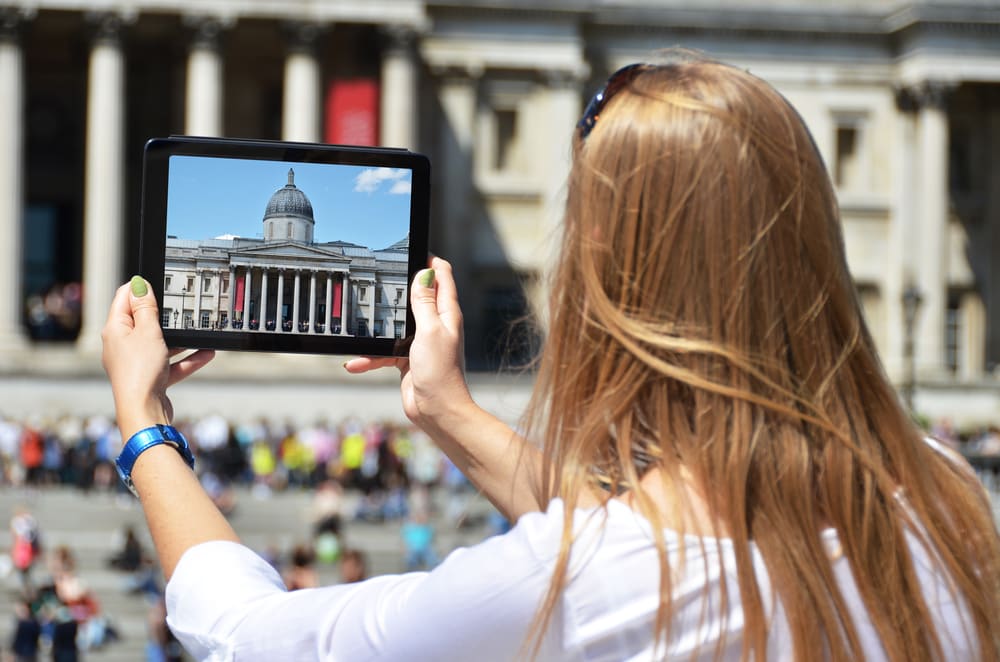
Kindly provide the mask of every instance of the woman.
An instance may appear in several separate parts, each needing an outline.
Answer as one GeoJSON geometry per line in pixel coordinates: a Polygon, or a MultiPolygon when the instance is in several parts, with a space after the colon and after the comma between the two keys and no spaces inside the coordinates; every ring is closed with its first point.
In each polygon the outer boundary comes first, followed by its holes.
{"type": "MultiPolygon", "coordinates": [[[[171,626],[191,652],[206,659],[546,659],[573,660],[676,659],[1000,660],[1000,544],[987,499],[966,465],[924,442],[886,380],[862,317],[845,261],[834,192],[800,116],[768,84],[738,69],[705,60],[628,67],[616,73],[589,106],[575,133],[561,254],[552,280],[548,331],[523,439],[474,404],[463,381],[461,316],[449,265],[436,257],[410,289],[418,329],[408,359],[357,358],[344,365],[353,374],[396,364],[401,373],[404,409],[516,526],[510,532],[449,556],[435,570],[292,594],[284,592],[277,575],[244,547],[206,499],[179,454],[162,444],[138,456],[133,474],[167,577],[171,626]]],[[[140,279],[118,291],[105,332],[105,364],[114,390],[123,436],[171,418],[165,387],[204,365],[211,355],[201,351],[168,366],[154,298],[140,279]]]]}

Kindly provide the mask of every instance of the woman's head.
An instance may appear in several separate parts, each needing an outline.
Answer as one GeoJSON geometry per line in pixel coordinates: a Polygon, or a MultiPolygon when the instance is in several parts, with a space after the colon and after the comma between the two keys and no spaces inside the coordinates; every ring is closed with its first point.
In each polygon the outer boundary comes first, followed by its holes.
{"type": "MultiPolygon", "coordinates": [[[[641,510],[660,530],[664,518],[636,486],[649,465],[658,467],[669,484],[706,502],[718,534],[733,539],[746,625],[746,645],[759,651],[766,639],[766,620],[750,562],[750,541],[759,549],[788,613],[797,651],[825,640],[834,660],[857,657],[857,640],[818,533],[823,526],[836,527],[876,627],[893,659],[924,659],[934,647],[902,532],[911,512],[922,525],[964,593],[976,596],[979,633],[989,632],[988,600],[974,584],[972,568],[998,550],[994,526],[972,487],[956,480],[956,470],[924,447],[883,372],[863,319],[846,261],[835,194],[819,154],[800,116],[770,84],[740,69],[707,60],[691,59],[661,65],[632,67],[612,78],[602,103],[591,107],[575,133],[561,251],[551,286],[548,338],[542,353],[528,427],[545,442],[545,497],[561,496],[572,505],[582,491],[602,482],[608,496],[631,489],[641,510]],[[958,532],[961,526],[983,530],[982,550],[973,551],[958,532]],[[904,633],[891,606],[901,601],[911,606],[904,633]],[[909,510],[898,509],[898,494],[907,493],[909,510]]],[[[669,622],[671,577],[660,537],[662,605],[657,621],[662,631],[669,622]]],[[[552,613],[565,570],[565,552],[541,614],[552,613]]],[[[985,562],[993,586],[998,582],[996,558],[985,562]]],[[[566,523],[564,553],[570,545],[566,523]]]]}
{"type": "MultiPolygon", "coordinates": [[[[549,352],[561,366],[559,390],[579,389],[572,397],[599,401],[599,406],[582,408],[570,429],[619,429],[622,424],[646,437],[640,446],[669,430],[665,448],[647,448],[654,454],[666,451],[692,465],[711,437],[705,429],[734,424],[731,403],[744,402],[781,420],[802,415],[829,424],[837,415],[825,400],[845,362],[857,355],[872,379],[885,381],[866,333],[846,263],[835,196],[820,156],[800,116],[768,83],[740,69],[704,59],[636,67],[611,80],[595,122],[576,131],[561,258],[554,280],[549,352]]],[[[623,452],[610,444],[602,464],[613,474],[623,452]]]]}

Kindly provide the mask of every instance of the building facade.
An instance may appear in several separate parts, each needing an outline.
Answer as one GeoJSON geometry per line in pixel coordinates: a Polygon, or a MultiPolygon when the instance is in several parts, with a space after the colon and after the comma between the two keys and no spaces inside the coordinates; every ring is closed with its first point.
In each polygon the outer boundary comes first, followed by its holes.
{"type": "MultiPolygon", "coordinates": [[[[183,134],[373,144],[412,148],[429,154],[433,164],[431,249],[454,263],[466,324],[468,364],[474,370],[499,364],[506,330],[543,296],[544,275],[558,231],[572,130],[589,95],[620,65],[653,57],[662,47],[690,47],[748,69],[773,83],[801,111],[823,154],[839,194],[850,265],[887,372],[921,411],[975,423],[1000,416],[1000,172],[1000,5],[994,0],[908,0],[751,2],[747,0],[680,1],[516,0],[317,2],[302,0],[135,0],[82,4],[71,0],[0,1],[0,228],[6,241],[0,247],[0,363],[7,372],[31,371],[32,356],[48,345],[32,341],[34,316],[23,302],[58,283],[83,283],[79,330],[72,346],[80,370],[96,370],[101,325],[113,290],[132,270],[143,142],[154,135],[183,134]]],[[[212,290],[240,278],[220,261],[204,271],[200,258],[188,257],[178,282],[200,277],[201,306],[170,293],[169,306],[200,326],[205,305],[232,321],[237,310],[226,292],[212,290]]],[[[267,292],[267,312],[278,311],[276,294],[294,281],[280,261],[255,268],[243,295],[267,292]]],[[[316,274],[316,313],[334,310],[337,272],[316,274]]],[[[531,351],[530,332],[516,325],[506,356],[516,363],[531,351]]],[[[311,271],[297,271],[302,302],[314,285],[311,271]]]]}
{"type": "Polygon", "coordinates": [[[363,337],[403,338],[405,329],[409,237],[377,250],[343,241],[315,243],[314,232],[317,221],[307,194],[294,185],[294,170],[289,170],[287,184],[272,195],[263,213],[261,238],[222,237],[202,239],[166,237],[161,325],[166,328],[283,333],[306,333],[363,337]]]}

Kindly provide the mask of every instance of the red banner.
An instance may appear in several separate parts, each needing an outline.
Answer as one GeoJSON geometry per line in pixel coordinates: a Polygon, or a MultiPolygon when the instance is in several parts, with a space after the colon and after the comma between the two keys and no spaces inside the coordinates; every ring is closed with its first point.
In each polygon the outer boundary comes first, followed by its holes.
{"type": "Polygon", "coordinates": [[[330,315],[331,319],[337,318],[341,318],[342,302],[342,280],[335,283],[333,293],[332,310],[330,315]]]}
{"type": "Polygon", "coordinates": [[[356,78],[352,79],[336,79],[330,82],[327,88],[325,108],[325,129],[324,138],[327,143],[354,145],[377,146],[379,139],[379,88],[377,79],[367,78],[356,78]]]}
{"type": "Polygon", "coordinates": [[[243,312],[243,307],[245,287],[245,280],[247,276],[245,275],[244,277],[236,279],[236,299],[234,303],[234,311],[239,312],[243,312]]]}

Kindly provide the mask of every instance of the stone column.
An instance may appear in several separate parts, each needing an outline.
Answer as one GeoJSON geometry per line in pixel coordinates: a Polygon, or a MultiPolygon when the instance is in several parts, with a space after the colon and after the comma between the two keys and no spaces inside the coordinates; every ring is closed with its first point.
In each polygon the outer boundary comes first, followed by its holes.
{"type": "Polygon", "coordinates": [[[892,175],[893,204],[888,226],[887,267],[883,283],[885,310],[885,348],[880,348],[887,374],[894,383],[901,384],[907,379],[906,328],[903,294],[907,287],[916,284],[917,260],[916,255],[919,230],[914,197],[918,189],[915,154],[917,101],[910,88],[901,88],[896,91],[896,111],[893,134],[892,175]]]}
{"type": "MultiPolygon", "coordinates": [[[[443,112],[443,120],[440,132],[439,161],[442,165],[440,181],[447,182],[438,196],[443,211],[441,232],[436,234],[441,243],[439,250],[451,260],[457,282],[471,283],[471,252],[465,244],[466,238],[474,235],[473,224],[477,218],[473,207],[476,194],[473,173],[472,148],[480,70],[450,68],[435,71],[439,87],[439,96],[443,112]]],[[[482,354],[482,348],[477,346],[478,338],[483,335],[481,307],[471,297],[475,296],[473,289],[466,287],[459,294],[461,307],[465,314],[467,352],[471,355],[482,354]]],[[[572,125],[565,131],[572,131],[572,125]]]]}
{"type": "Polygon", "coordinates": [[[236,286],[236,267],[230,263],[229,270],[228,308],[228,316],[226,328],[232,329],[235,310],[236,286]]]}
{"type": "Polygon", "coordinates": [[[22,234],[24,207],[24,182],[22,174],[25,167],[24,151],[25,105],[24,61],[19,38],[19,26],[25,14],[14,9],[0,9],[0,235],[4,238],[0,245],[0,336],[0,352],[12,355],[26,345],[22,322],[23,299],[22,282],[22,234]]]}
{"type": "Polygon", "coordinates": [[[315,43],[320,30],[318,25],[310,23],[294,23],[289,26],[289,50],[285,60],[283,105],[282,110],[282,139],[293,141],[316,142],[320,137],[320,122],[321,100],[320,70],[315,51],[315,43]]]}
{"type": "Polygon", "coordinates": [[[325,324],[324,332],[328,334],[332,333],[333,321],[333,316],[331,308],[332,302],[332,296],[333,278],[332,273],[328,272],[325,293],[325,305],[324,309],[325,313],[324,325],[325,324]]]}
{"type": "Polygon", "coordinates": [[[186,95],[185,102],[185,133],[189,135],[208,136],[222,136],[223,100],[223,64],[218,42],[222,26],[219,20],[205,17],[192,17],[185,20],[194,30],[187,61],[186,95]]]}
{"type": "Polygon", "coordinates": [[[242,329],[244,332],[250,330],[249,325],[251,319],[250,314],[250,307],[252,283],[252,269],[248,265],[245,269],[244,281],[243,306],[243,325],[242,329]]]}
{"type": "Polygon", "coordinates": [[[283,319],[282,315],[283,303],[284,277],[283,272],[285,271],[279,268],[278,272],[277,291],[276,316],[276,332],[283,332],[283,319]]]}
{"type": "Polygon", "coordinates": [[[986,311],[983,301],[978,292],[972,291],[964,294],[960,301],[960,318],[961,322],[959,342],[959,358],[958,362],[960,379],[967,381],[980,380],[984,377],[986,335],[986,311]]]}
{"type": "Polygon", "coordinates": [[[222,295],[223,291],[222,286],[224,274],[223,270],[215,270],[213,273],[216,278],[216,294],[215,317],[214,328],[220,328],[219,323],[221,318],[222,306],[222,295]]]}
{"type": "Polygon", "coordinates": [[[919,155],[917,162],[918,188],[914,191],[920,216],[918,258],[915,273],[924,300],[916,322],[915,347],[918,375],[922,377],[942,376],[945,372],[944,351],[944,337],[947,301],[947,254],[949,220],[948,123],[946,104],[950,86],[939,82],[926,82],[916,91],[919,104],[917,131],[919,155]]]}
{"type": "Polygon", "coordinates": [[[91,17],[96,23],[96,31],[89,57],[84,186],[84,236],[83,281],[84,292],[82,328],[78,344],[83,351],[97,353],[102,347],[100,333],[115,291],[122,280],[123,200],[123,169],[125,63],[120,40],[121,17],[112,13],[101,13],[91,17]]]}
{"type": "Polygon", "coordinates": [[[195,271],[194,285],[195,291],[194,301],[193,322],[194,328],[199,329],[201,328],[200,318],[202,293],[203,285],[202,281],[203,273],[201,270],[197,269],[195,271]]]}
{"type": "Polygon", "coordinates": [[[300,305],[300,271],[295,272],[293,291],[293,333],[299,333],[300,305]]]}
{"type": "Polygon", "coordinates": [[[309,333],[315,333],[316,294],[316,272],[311,270],[310,277],[309,304],[309,311],[308,315],[309,327],[308,326],[309,333]]]}
{"type": "Polygon", "coordinates": [[[348,330],[348,318],[349,308],[348,303],[351,285],[347,274],[345,273],[341,275],[341,328],[340,335],[349,335],[348,330]]]}
{"type": "Polygon", "coordinates": [[[266,268],[262,268],[261,275],[261,300],[259,320],[260,320],[259,329],[261,331],[267,331],[267,305],[268,283],[268,271],[266,268]]]}
{"type": "Polygon", "coordinates": [[[376,337],[375,330],[376,313],[375,304],[376,298],[375,293],[376,281],[372,280],[370,284],[371,288],[369,307],[369,331],[372,337],[376,337]]]}
{"type": "Polygon", "coordinates": [[[415,49],[416,31],[407,26],[394,25],[382,28],[383,46],[381,69],[380,118],[380,143],[385,146],[412,149],[417,147],[418,127],[418,81],[419,71],[415,49]]]}

